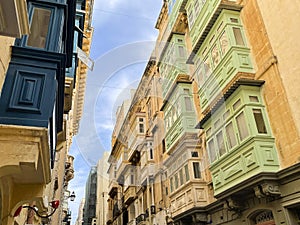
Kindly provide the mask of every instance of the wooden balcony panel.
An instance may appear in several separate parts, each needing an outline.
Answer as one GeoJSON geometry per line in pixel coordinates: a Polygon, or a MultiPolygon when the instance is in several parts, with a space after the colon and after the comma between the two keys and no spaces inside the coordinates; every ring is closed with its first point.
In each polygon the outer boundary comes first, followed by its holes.
{"type": "Polygon", "coordinates": [[[253,67],[251,61],[250,49],[235,47],[231,47],[221,61],[206,79],[199,85],[200,87],[198,91],[200,98],[200,103],[202,111],[205,111],[220,95],[232,80],[237,80],[233,78],[240,78],[240,77],[244,78],[253,79],[254,75],[253,67]]]}
{"type": "Polygon", "coordinates": [[[207,183],[203,181],[198,181],[200,182],[189,182],[185,185],[176,191],[170,194],[170,199],[172,207],[172,216],[175,217],[180,215],[191,209],[199,207],[203,207],[207,205],[208,203],[208,187],[207,183]]]}
{"type": "Polygon", "coordinates": [[[166,153],[171,154],[175,146],[176,146],[178,142],[182,141],[184,141],[180,139],[188,134],[195,133],[197,133],[197,130],[193,128],[195,128],[197,122],[194,113],[185,113],[185,115],[180,116],[175,122],[171,128],[167,131],[165,139],[166,143],[166,153]]]}
{"type": "MultiPolygon", "coordinates": [[[[193,52],[197,52],[207,35],[209,31],[218,17],[219,14],[221,13],[222,9],[228,9],[236,11],[240,11],[242,7],[241,6],[239,2],[241,1],[237,0],[211,0],[209,1],[207,0],[204,4],[199,12],[199,13],[196,20],[193,25],[190,29],[190,35],[192,43],[193,52]]],[[[193,1],[188,0],[187,6],[193,1]]]]}
{"type": "Polygon", "coordinates": [[[128,157],[128,161],[130,161],[135,157],[136,153],[137,152],[139,147],[143,144],[145,137],[145,135],[143,134],[139,135],[138,135],[130,142],[128,142],[128,150],[129,148],[128,157]]]}
{"type": "Polygon", "coordinates": [[[219,195],[223,192],[256,175],[265,172],[277,172],[279,169],[279,164],[275,148],[274,139],[272,138],[254,137],[250,137],[243,145],[239,146],[212,164],[210,168],[211,170],[215,195],[219,195]]]}
{"type": "Polygon", "coordinates": [[[109,190],[108,194],[112,199],[118,192],[118,186],[119,186],[116,181],[112,181],[109,186],[109,190]]]}
{"type": "Polygon", "coordinates": [[[131,186],[127,187],[127,188],[124,193],[124,202],[127,206],[128,205],[133,202],[136,197],[136,187],[134,186],[131,186]]]}

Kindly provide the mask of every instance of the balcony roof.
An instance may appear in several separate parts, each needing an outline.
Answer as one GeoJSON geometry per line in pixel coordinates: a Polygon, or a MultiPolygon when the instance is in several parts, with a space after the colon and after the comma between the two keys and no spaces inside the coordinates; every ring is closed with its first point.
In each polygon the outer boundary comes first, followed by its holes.
{"type": "Polygon", "coordinates": [[[187,64],[193,64],[193,60],[207,36],[215,23],[218,17],[223,9],[227,9],[231,10],[240,11],[242,7],[241,5],[238,5],[234,3],[232,3],[227,0],[221,0],[221,2],[216,11],[212,16],[208,22],[208,23],[201,34],[195,46],[192,50],[190,56],[188,57],[187,64]]]}
{"type": "Polygon", "coordinates": [[[211,107],[207,107],[209,108],[209,111],[202,113],[205,115],[204,116],[199,122],[196,126],[197,129],[202,129],[202,127],[211,116],[213,113],[217,111],[224,102],[227,99],[233,94],[238,87],[242,85],[255,86],[261,86],[263,85],[265,81],[261,80],[253,80],[244,78],[240,78],[240,79],[235,80],[226,88],[225,89],[220,95],[218,99],[212,103],[214,103],[211,107]]]}

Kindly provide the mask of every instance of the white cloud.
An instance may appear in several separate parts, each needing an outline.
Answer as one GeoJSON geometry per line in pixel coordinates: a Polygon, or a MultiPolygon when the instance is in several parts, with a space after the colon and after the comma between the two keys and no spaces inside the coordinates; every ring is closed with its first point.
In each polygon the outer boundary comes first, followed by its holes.
{"type": "Polygon", "coordinates": [[[75,191],[77,197],[75,202],[70,202],[70,207],[72,211],[72,223],[74,224],[77,216],[79,204],[84,195],[86,180],[91,166],[95,165],[105,150],[110,150],[111,133],[113,129],[115,120],[115,111],[122,101],[130,97],[130,89],[136,87],[143,72],[145,63],[147,62],[154,47],[154,42],[149,40],[156,40],[157,32],[154,27],[156,19],[162,4],[162,0],[112,0],[108,1],[100,0],[95,0],[93,18],[94,32],[91,53],[92,59],[96,58],[95,63],[94,71],[88,73],[83,117],[80,123],[79,133],[74,139],[70,152],[75,158],[74,164],[75,168],[75,176],[69,185],[69,191],[75,191]]]}

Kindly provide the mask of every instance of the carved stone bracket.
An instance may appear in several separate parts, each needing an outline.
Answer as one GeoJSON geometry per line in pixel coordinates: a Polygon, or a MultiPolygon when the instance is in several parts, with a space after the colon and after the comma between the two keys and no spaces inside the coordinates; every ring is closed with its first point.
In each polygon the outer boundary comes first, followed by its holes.
{"type": "Polygon", "coordinates": [[[196,213],[192,215],[192,219],[194,223],[204,223],[206,224],[208,220],[208,215],[205,213],[196,213]]]}
{"type": "Polygon", "coordinates": [[[267,197],[274,197],[282,195],[279,189],[279,184],[277,182],[273,182],[269,181],[271,182],[265,182],[255,187],[254,186],[254,190],[256,197],[260,198],[267,197]]]}
{"type": "Polygon", "coordinates": [[[228,198],[226,199],[224,204],[224,208],[229,210],[230,211],[235,211],[240,212],[242,210],[243,206],[243,205],[239,200],[229,197],[231,198],[228,198]]]}

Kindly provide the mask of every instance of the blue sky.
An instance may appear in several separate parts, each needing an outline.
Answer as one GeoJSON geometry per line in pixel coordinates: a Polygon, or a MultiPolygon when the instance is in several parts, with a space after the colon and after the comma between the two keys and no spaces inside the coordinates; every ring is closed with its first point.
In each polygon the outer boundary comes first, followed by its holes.
{"type": "Polygon", "coordinates": [[[115,123],[115,112],[118,105],[121,105],[122,101],[130,96],[130,89],[137,87],[138,83],[145,68],[145,64],[149,58],[155,42],[158,33],[155,27],[156,20],[162,5],[163,0],[112,0],[108,1],[100,0],[95,0],[92,25],[94,29],[93,39],[91,51],[91,57],[95,62],[94,70],[88,72],[84,110],[83,116],[80,123],[79,132],[73,139],[73,143],[69,153],[75,157],[75,176],[69,185],[69,190],[76,192],[76,198],[74,202],[68,202],[72,213],[72,224],[74,224],[77,216],[79,204],[84,195],[85,183],[91,166],[95,165],[102,156],[104,151],[110,151],[111,134],[115,123]]]}

